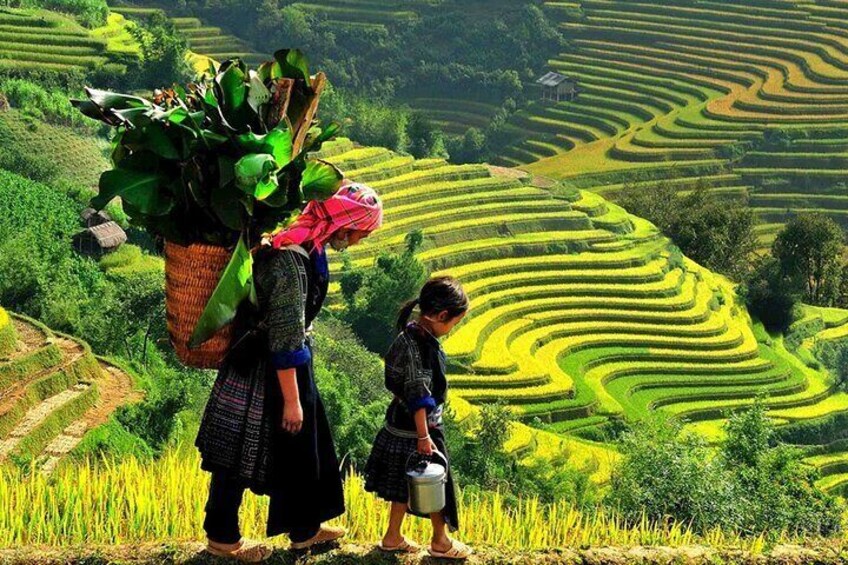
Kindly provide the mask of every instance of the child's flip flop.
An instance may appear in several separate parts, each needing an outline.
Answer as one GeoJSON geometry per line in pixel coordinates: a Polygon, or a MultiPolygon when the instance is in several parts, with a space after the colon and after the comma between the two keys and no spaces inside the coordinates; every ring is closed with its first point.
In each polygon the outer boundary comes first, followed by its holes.
{"type": "Polygon", "coordinates": [[[391,553],[417,553],[421,548],[417,543],[409,541],[405,536],[399,545],[390,547],[383,545],[382,541],[377,544],[377,546],[380,550],[391,553]]]}
{"type": "Polygon", "coordinates": [[[433,557],[437,558],[458,559],[465,559],[473,553],[472,548],[457,540],[451,540],[451,548],[443,552],[432,549],[432,544],[428,549],[429,554],[433,557]]]}

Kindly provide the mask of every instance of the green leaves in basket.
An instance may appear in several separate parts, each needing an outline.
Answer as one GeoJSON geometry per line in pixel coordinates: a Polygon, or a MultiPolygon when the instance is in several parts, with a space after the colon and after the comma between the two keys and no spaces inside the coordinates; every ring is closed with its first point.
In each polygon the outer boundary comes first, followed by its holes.
{"type": "Polygon", "coordinates": [[[311,84],[307,60],[304,54],[298,49],[280,49],[274,53],[274,57],[280,68],[282,76],[289,78],[302,79],[311,84]]]}
{"type": "Polygon", "coordinates": [[[307,162],[306,167],[302,175],[301,184],[301,189],[304,199],[309,200],[315,199],[320,200],[330,197],[339,187],[344,176],[342,172],[334,165],[328,162],[321,160],[312,160],[307,162]]]}
{"type": "Polygon", "coordinates": [[[92,199],[92,203],[97,209],[101,209],[116,196],[120,196],[142,213],[147,215],[156,216],[168,214],[175,202],[159,189],[162,179],[158,174],[118,168],[103,173],[100,178],[99,187],[99,194],[92,199]]]}
{"type": "Polygon", "coordinates": [[[236,183],[241,190],[261,201],[273,193],[278,187],[278,181],[275,173],[278,167],[273,155],[265,153],[250,154],[243,157],[236,163],[235,168],[236,183]]]}
{"type": "Polygon", "coordinates": [[[194,348],[206,341],[219,329],[234,319],[239,304],[246,298],[256,305],[257,301],[253,277],[253,258],[241,235],[238,241],[232,256],[224,270],[218,283],[201,315],[189,341],[189,347],[194,348]]]}
{"type": "Polygon", "coordinates": [[[248,132],[240,135],[237,138],[238,143],[244,150],[255,153],[267,153],[273,156],[279,167],[284,167],[290,163],[292,159],[293,143],[293,133],[289,124],[283,122],[266,134],[262,135],[258,135],[252,132],[248,132]]]}

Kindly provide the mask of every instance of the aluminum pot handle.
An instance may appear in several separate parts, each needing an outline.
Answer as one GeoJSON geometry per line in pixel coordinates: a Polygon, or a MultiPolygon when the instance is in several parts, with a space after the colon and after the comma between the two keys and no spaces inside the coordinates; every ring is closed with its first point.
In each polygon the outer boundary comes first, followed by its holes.
{"type": "Polygon", "coordinates": [[[447,469],[449,463],[448,462],[447,457],[443,454],[437,449],[433,449],[432,454],[428,456],[421,454],[416,451],[414,451],[408,456],[405,467],[405,470],[409,471],[409,463],[413,456],[417,455],[420,457],[432,457],[432,455],[437,455],[442,459],[444,463],[445,469],[447,469]]]}

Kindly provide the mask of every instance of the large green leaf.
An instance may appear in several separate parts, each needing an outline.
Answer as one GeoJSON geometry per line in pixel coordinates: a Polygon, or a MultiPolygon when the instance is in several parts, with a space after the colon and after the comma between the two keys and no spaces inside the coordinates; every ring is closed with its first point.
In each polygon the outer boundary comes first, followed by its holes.
{"type": "Polygon", "coordinates": [[[221,65],[222,71],[216,76],[215,81],[218,88],[218,97],[222,114],[230,126],[239,130],[245,126],[247,120],[246,111],[250,109],[247,102],[248,88],[246,82],[246,76],[241,61],[230,60],[221,65]]]}
{"type": "Polygon", "coordinates": [[[121,120],[114,115],[111,111],[139,108],[153,108],[153,103],[137,96],[129,95],[94,89],[86,87],[85,90],[88,100],[70,99],[71,104],[87,116],[116,126],[121,120]]]}
{"type": "Polygon", "coordinates": [[[306,83],[308,88],[312,88],[308,68],[308,62],[306,56],[298,49],[280,49],[274,53],[274,57],[280,66],[283,76],[296,79],[303,79],[306,83]]]}
{"type": "MultiPolygon", "coordinates": [[[[277,165],[272,155],[268,154],[250,154],[239,159],[235,166],[235,174],[238,187],[244,192],[259,200],[264,200],[278,189],[278,180],[276,176],[277,165]]],[[[252,208],[248,208],[248,212],[252,212],[252,208]]]]}
{"type": "Polygon", "coordinates": [[[322,144],[337,135],[341,128],[341,124],[335,121],[330,123],[325,127],[321,129],[319,134],[313,137],[307,139],[297,157],[302,156],[309,152],[320,150],[322,144]]]}
{"type": "Polygon", "coordinates": [[[104,208],[114,197],[119,195],[123,196],[127,191],[131,191],[135,194],[143,193],[147,191],[157,191],[160,183],[160,178],[157,174],[117,168],[102,173],[99,180],[99,193],[91,201],[91,206],[98,210],[104,208]]]}
{"type": "Polygon", "coordinates": [[[291,161],[292,155],[293,135],[289,124],[284,121],[279,124],[267,134],[260,135],[250,132],[237,136],[238,143],[248,152],[257,153],[267,153],[273,156],[279,167],[284,167],[291,161]]]}
{"type": "Polygon", "coordinates": [[[259,108],[270,100],[272,95],[269,89],[264,84],[262,79],[256,71],[250,70],[249,73],[249,84],[248,103],[255,113],[259,113],[259,108]]]}
{"type": "Polygon", "coordinates": [[[219,186],[213,186],[211,192],[211,207],[213,212],[225,226],[238,232],[244,228],[246,219],[243,208],[238,199],[238,191],[233,182],[219,186]]]}
{"type": "Polygon", "coordinates": [[[135,183],[122,189],[120,195],[125,201],[129,202],[145,215],[154,216],[161,216],[165,215],[173,209],[175,202],[166,189],[157,182],[155,185],[152,183],[135,183]]]}
{"type": "Polygon", "coordinates": [[[306,167],[303,173],[300,186],[304,199],[309,200],[321,200],[333,195],[339,187],[344,176],[342,172],[334,165],[326,161],[315,159],[307,162],[306,167]]]}
{"type": "Polygon", "coordinates": [[[234,319],[239,304],[246,298],[250,299],[255,302],[255,291],[253,277],[253,259],[242,237],[240,237],[236,246],[234,252],[204,310],[200,317],[189,341],[189,347],[197,347],[212,336],[219,329],[234,319]]]}

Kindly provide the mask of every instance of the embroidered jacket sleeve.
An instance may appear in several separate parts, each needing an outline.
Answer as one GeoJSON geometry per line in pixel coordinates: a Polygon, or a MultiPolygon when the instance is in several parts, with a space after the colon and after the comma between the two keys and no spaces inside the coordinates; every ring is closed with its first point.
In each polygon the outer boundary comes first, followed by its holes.
{"type": "Polygon", "coordinates": [[[413,412],[423,407],[429,413],[437,404],[432,394],[433,378],[432,369],[424,366],[418,344],[412,338],[405,334],[400,334],[393,343],[385,357],[385,381],[386,387],[402,400],[409,410],[413,412]]]}
{"type": "Polygon", "coordinates": [[[266,290],[268,303],[267,310],[268,345],[271,353],[271,362],[276,369],[292,368],[309,362],[311,358],[311,352],[306,343],[305,312],[305,289],[303,279],[305,273],[298,263],[293,251],[284,250],[272,253],[265,266],[256,275],[262,278],[258,281],[266,290]]]}

